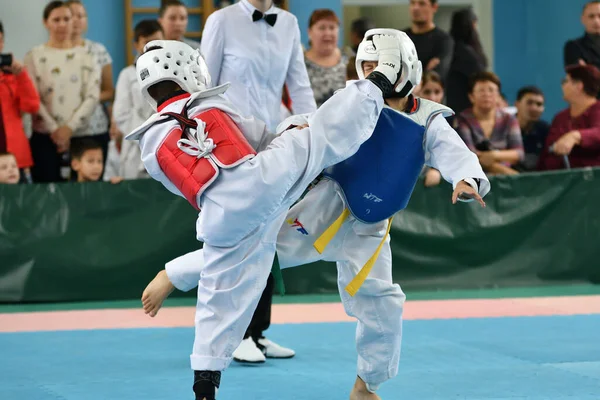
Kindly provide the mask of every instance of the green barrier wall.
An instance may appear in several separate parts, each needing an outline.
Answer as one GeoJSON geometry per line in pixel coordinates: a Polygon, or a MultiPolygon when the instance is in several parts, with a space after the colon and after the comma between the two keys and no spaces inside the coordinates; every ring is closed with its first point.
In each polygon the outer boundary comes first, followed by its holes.
{"type": "MultiPolygon", "coordinates": [[[[394,279],[408,290],[426,290],[547,285],[571,283],[600,283],[600,168],[492,179],[492,192],[486,199],[488,207],[483,209],[473,203],[452,205],[450,201],[451,188],[447,184],[427,190],[418,184],[408,208],[396,217],[391,234],[394,259],[394,279]]],[[[195,211],[185,200],[174,197],[153,180],[141,180],[112,185],[103,183],[13,186],[0,184],[0,302],[32,302],[137,299],[147,283],[168,260],[202,245],[195,240],[195,211]]],[[[318,263],[283,271],[287,294],[337,292],[335,264],[318,263]]]]}

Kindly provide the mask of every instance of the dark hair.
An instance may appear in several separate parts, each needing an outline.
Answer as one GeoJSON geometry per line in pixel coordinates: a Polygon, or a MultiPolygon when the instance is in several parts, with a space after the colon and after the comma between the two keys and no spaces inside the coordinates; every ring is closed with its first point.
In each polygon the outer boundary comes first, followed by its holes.
{"type": "Polygon", "coordinates": [[[353,32],[358,36],[362,38],[368,30],[373,29],[376,27],[372,20],[366,17],[363,17],[352,21],[351,26],[351,32],[353,32]]]}
{"type": "Polygon", "coordinates": [[[347,80],[357,80],[359,79],[358,74],[356,68],[356,58],[357,57],[353,56],[349,58],[346,69],[346,76],[347,80]]]}
{"type": "Polygon", "coordinates": [[[11,156],[16,158],[13,153],[6,151],[0,151],[0,157],[11,156]]]}
{"type": "Polygon", "coordinates": [[[187,11],[187,7],[186,6],[182,1],[178,0],[161,0],[161,5],[159,11],[159,17],[163,17],[168,8],[173,6],[180,7],[185,7],[187,11]]]}
{"type": "Polygon", "coordinates": [[[0,20],[0,33],[3,34],[4,34],[4,30],[2,22],[0,20]]]}
{"type": "Polygon", "coordinates": [[[469,46],[474,49],[481,63],[484,67],[487,66],[487,57],[486,57],[481,44],[479,35],[474,26],[475,22],[477,22],[477,17],[471,8],[466,8],[454,12],[452,15],[450,35],[456,43],[460,42],[469,46]]]}
{"type": "Polygon", "coordinates": [[[46,21],[54,10],[64,7],[68,7],[66,3],[62,1],[58,0],[56,0],[48,3],[44,9],[43,14],[43,20],[46,21]]]}
{"type": "Polygon", "coordinates": [[[340,25],[339,19],[333,10],[329,9],[315,9],[311,15],[309,21],[309,28],[318,22],[322,20],[330,20],[334,22],[339,25],[340,25]]]}
{"type": "Polygon", "coordinates": [[[426,85],[428,82],[432,82],[436,83],[442,87],[442,89],[444,89],[444,85],[442,81],[441,77],[437,72],[432,70],[427,70],[429,71],[424,72],[422,78],[422,86],[426,85]]]}
{"type": "Polygon", "coordinates": [[[584,6],[582,12],[585,12],[588,6],[596,4],[600,4],[600,0],[590,0],[592,1],[588,1],[584,6]]]}
{"type": "Polygon", "coordinates": [[[586,94],[592,97],[596,97],[600,91],[600,70],[594,65],[589,64],[587,65],[574,65],[566,67],[566,73],[570,76],[572,80],[582,82],[584,90],[586,94]]]}
{"type": "Polygon", "coordinates": [[[91,138],[83,138],[72,142],[69,150],[70,154],[72,160],[80,160],[87,151],[96,150],[102,150],[102,145],[95,140],[91,138]]]}
{"type": "MultiPolygon", "coordinates": [[[[178,84],[173,81],[169,80],[165,80],[156,83],[148,88],[148,92],[152,98],[158,102],[162,99],[170,95],[175,92],[183,90],[178,84]]],[[[155,50],[162,49],[162,47],[158,46],[152,46],[145,51],[144,54],[155,50]]]]}
{"type": "Polygon", "coordinates": [[[540,96],[544,97],[544,95],[541,89],[535,86],[527,86],[523,87],[518,91],[516,100],[518,101],[528,94],[540,95],[540,96]]]}
{"type": "Polygon", "coordinates": [[[157,20],[150,19],[146,19],[141,21],[137,23],[134,29],[134,41],[137,42],[142,37],[147,37],[152,35],[157,32],[162,32],[162,28],[157,20]]]}
{"type": "Polygon", "coordinates": [[[74,4],[78,4],[84,6],[82,1],[80,0],[66,0],[65,3],[65,5],[69,6],[69,7],[74,4]]]}
{"type": "Polygon", "coordinates": [[[500,93],[501,89],[501,82],[498,76],[492,72],[487,71],[484,71],[473,74],[469,79],[468,92],[469,94],[473,93],[474,88],[478,82],[491,82],[497,85],[500,93]]]}

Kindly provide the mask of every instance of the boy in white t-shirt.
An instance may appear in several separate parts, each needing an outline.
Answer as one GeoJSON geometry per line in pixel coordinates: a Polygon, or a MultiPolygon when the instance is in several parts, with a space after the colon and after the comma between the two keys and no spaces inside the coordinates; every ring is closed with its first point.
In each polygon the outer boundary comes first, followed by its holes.
{"type": "MultiPolygon", "coordinates": [[[[135,63],[123,69],[120,73],[117,81],[113,111],[113,123],[117,131],[109,144],[106,168],[103,180],[117,183],[125,179],[132,179],[147,178],[148,176],[142,163],[139,148],[135,143],[122,140],[124,134],[126,135],[147,120],[154,112],[152,108],[143,97],[136,75],[135,63]]],[[[158,20],[141,20],[134,28],[134,44],[137,54],[141,54],[145,45],[152,40],[162,40],[164,35],[158,20]]]]}

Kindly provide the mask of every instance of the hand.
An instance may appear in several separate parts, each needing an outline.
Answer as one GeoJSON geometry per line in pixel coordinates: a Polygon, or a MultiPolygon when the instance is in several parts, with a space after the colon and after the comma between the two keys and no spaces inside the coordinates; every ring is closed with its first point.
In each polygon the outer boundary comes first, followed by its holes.
{"type": "Polygon", "coordinates": [[[487,206],[486,205],[482,198],[479,194],[477,190],[475,189],[469,184],[464,181],[460,181],[457,185],[453,192],[452,197],[452,203],[455,205],[460,195],[461,199],[475,199],[483,207],[487,206]]]}
{"type": "Polygon", "coordinates": [[[394,86],[396,85],[400,77],[401,63],[401,53],[399,41],[395,36],[389,35],[374,35],[372,40],[375,48],[379,56],[379,60],[378,65],[375,70],[385,75],[389,82],[394,86]]]}
{"type": "Polygon", "coordinates": [[[110,178],[110,183],[113,184],[117,184],[123,181],[124,179],[124,178],[119,176],[115,176],[110,178]]]}
{"type": "Polygon", "coordinates": [[[441,181],[441,176],[440,172],[436,169],[432,168],[430,168],[427,172],[425,176],[424,186],[427,187],[431,187],[439,185],[441,181]]]}
{"type": "Polygon", "coordinates": [[[13,58],[13,61],[11,65],[2,68],[3,71],[14,75],[18,75],[23,69],[23,65],[18,61],[13,58]]]}
{"type": "Polygon", "coordinates": [[[575,145],[579,143],[581,139],[581,134],[577,131],[572,131],[563,135],[559,140],[554,143],[553,148],[553,153],[557,155],[569,155],[575,145]]]}
{"type": "Polygon", "coordinates": [[[57,152],[62,153],[69,149],[70,141],[73,133],[71,129],[67,126],[61,126],[52,133],[51,137],[57,147],[57,152]]]}
{"type": "Polygon", "coordinates": [[[483,166],[481,167],[487,168],[491,167],[496,161],[494,151],[477,151],[476,154],[478,156],[480,164],[483,166]]]}
{"type": "Polygon", "coordinates": [[[426,70],[432,70],[436,68],[440,63],[441,61],[438,57],[431,59],[428,63],[426,67],[426,70]]]}
{"type": "Polygon", "coordinates": [[[113,119],[111,122],[111,124],[109,129],[109,133],[110,139],[117,141],[121,138],[123,137],[123,133],[118,129],[117,125],[113,119]]]}
{"type": "Polygon", "coordinates": [[[583,60],[583,59],[579,59],[578,62],[579,65],[584,66],[588,64],[583,60]]]}

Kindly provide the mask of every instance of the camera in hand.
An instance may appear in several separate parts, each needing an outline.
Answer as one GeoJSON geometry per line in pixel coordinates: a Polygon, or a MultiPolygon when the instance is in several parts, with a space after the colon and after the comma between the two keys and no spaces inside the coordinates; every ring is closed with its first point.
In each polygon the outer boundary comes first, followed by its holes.
{"type": "Polygon", "coordinates": [[[0,54],[0,67],[2,67],[11,66],[13,63],[13,58],[12,54],[0,54]]]}
{"type": "Polygon", "coordinates": [[[485,139],[475,144],[475,148],[479,151],[482,152],[494,150],[493,149],[491,142],[487,139],[485,139]]]}

